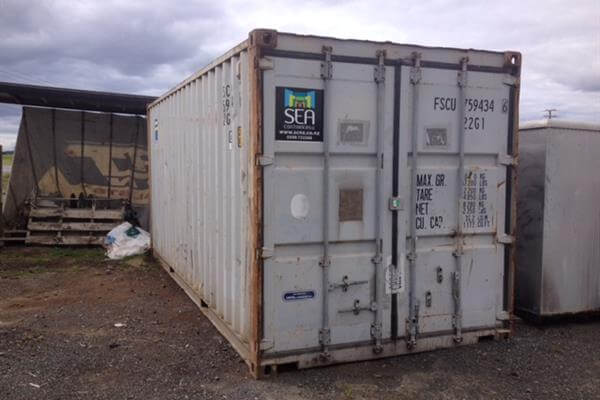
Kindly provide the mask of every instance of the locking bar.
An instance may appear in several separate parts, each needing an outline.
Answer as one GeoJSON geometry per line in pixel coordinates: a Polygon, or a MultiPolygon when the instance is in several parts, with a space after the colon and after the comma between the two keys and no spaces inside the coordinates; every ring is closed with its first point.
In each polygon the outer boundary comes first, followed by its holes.
{"type": "Polygon", "coordinates": [[[421,67],[421,53],[413,52],[413,65],[410,71],[410,82],[412,86],[412,95],[411,158],[410,193],[411,199],[409,219],[410,231],[410,248],[407,255],[409,263],[409,316],[407,320],[407,326],[406,341],[408,349],[413,349],[416,345],[418,331],[419,317],[419,303],[415,292],[416,284],[416,269],[417,247],[418,234],[416,227],[416,214],[417,192],[416,188],[417,180],[419,129],[418,121],[419,110],[420,83],[422,78],[421,67]]]}
{"type": "MultiPolygon", "coordinates": [[[[331,341],[330,335],[329,318],[329,291],[324,289],[329,288],[329,268],[331,263],[329,252],[329,208],[330,200],[329,196],[330,186],[330,154],[329,133],[323,136],[323,160],[322,217],[323,254],[320,262],[322,282],[322,306],[321,311],[322,315],[321,328],[319,334],[319,341],[321,345],[321,358],[328,359],[330,355],[328,348],[331,341]]],[[[331,101],[330,88],[333,67],[331,59],[332,55],[332,47],[323,46],[322,50],[325,59],[321,66],[321,77],[323,81],[323,101],[325,109],[329,108],[327,104],[331,101]]],[[[330,132],[329,119],[326,119],[324,128],[325,132],[330,132]]]]}
{"type": "Polygon", "coordinates": [[[452,317],[454,330],[454,341],[458,343],[462,342],[462,302],[460,289],[462,274],[462,266],[464,250],[463,247],[463,220],[462,216],[465,173],[465,132],[464,121],[466,114],[465,100],[468,83],[468,56],[461,59],[461,68],[457,74],[457,83],[459,94],[457,115],[459,128],[458,136],[459,158],[459,162],[456,187],[458,198],[456,204],[457,226],[455,238],[456,242],[454,254],[455,258],[455,270],[453,273],[453,288],[454,312],[452,317]]]}
{"type": "Polygon", "coordinates": [[[351,286],[367,284],[369,282],[368,280],[350,281],[348,277],[349,276],[344,276],[341,282],[339,283],[331,283],[329,286],[329,291],[333,291],[339,288],[341,288],[343,292],[347,292],[349,287],[351,286]]]}
{"type": "Polygon", "coordinates": [[[353,303],[353,307],[351,308],[342,309],[338,310],[338,313],[352,313],[355,315],[359,315],[361,311],[370,311],[375,312],[377,311],[377,307],[376,303],[372,303],[369,305],[361,306],[360,301],[359,299],[355,299],[353,303]]]}

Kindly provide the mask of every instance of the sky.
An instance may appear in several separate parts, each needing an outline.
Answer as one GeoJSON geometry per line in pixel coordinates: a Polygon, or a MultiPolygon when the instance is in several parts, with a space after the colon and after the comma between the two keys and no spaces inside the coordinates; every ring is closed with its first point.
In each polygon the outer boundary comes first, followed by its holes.
{"type": "MultiPolygon", "coordinates": [[[[600,0],[536,0],[469,1],[465,0],[339,1],[304,1],[174,0],[0,0],[0,81],[24,83],[158,96],[247,37],[253,28],[269,28],[287,32],[436,46],[520,51],[523,55],[520,112],[521,121],[542,119],[545,109],[556,108],[561,119],[600,123],[600,0]]],[[[14,147],[21,111],[21,106],[0,104],[0,143],[9,148],[14,147]]]]}

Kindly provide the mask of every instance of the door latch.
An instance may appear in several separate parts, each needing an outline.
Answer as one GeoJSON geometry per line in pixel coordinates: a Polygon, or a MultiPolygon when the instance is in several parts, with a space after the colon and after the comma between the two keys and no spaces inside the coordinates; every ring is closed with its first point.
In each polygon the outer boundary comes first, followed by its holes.
{"type": "Polygon", "coordinates": [[[366,306],[362,306],[360,305],[360,301],[359,299],[355,299],[352,308],[339,310],[338,313],[352,313],[355,315],[359,315],[361,311],[370,311],[374,312],[378,309],[376,303],[371,303],[370,305],[366,306]]]}
{"type": "Polygon", "coordinates": [[[350,286],[366,284],[368,283],[368,280],[352,281],[350,281],[347,275],[343,277],[341,282],[337,283],[333,283],[329,285],[329,291],[332,291],[338,288],[341,288],[343,292],[347,292],[350,286]]]}

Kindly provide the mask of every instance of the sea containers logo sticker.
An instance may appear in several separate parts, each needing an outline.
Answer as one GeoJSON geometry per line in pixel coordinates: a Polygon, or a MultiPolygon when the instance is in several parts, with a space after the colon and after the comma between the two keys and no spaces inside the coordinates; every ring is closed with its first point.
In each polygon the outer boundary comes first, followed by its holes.
{"type": "Polygon", "coordinates": [[[288,141],[323,142],[323,117],[324,113],[323,100],[323,90],[316,89],[276,87],[276,125],[275,140],[288,141]]]}

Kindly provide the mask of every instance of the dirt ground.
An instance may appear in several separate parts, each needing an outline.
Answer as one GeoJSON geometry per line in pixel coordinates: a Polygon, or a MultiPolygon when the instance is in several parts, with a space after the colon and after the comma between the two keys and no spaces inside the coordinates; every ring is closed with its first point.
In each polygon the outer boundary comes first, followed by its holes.
{"type": "Polygon", "coordinates": [[[74,250],[39,248],[6,248],[0,250],[0,399],[311,399],[585,399],[600,398],[600,324],[599,320],[537,327],[519,322],[516,337],[508,340],[484,342],[471,346],[376,361],[281,373],[276,377],[261,381],[253,380],[241,359],[170,277],[150,258],[135,258],[125,262],[105,262],[101,250],[91,249],[74,250]]]}

